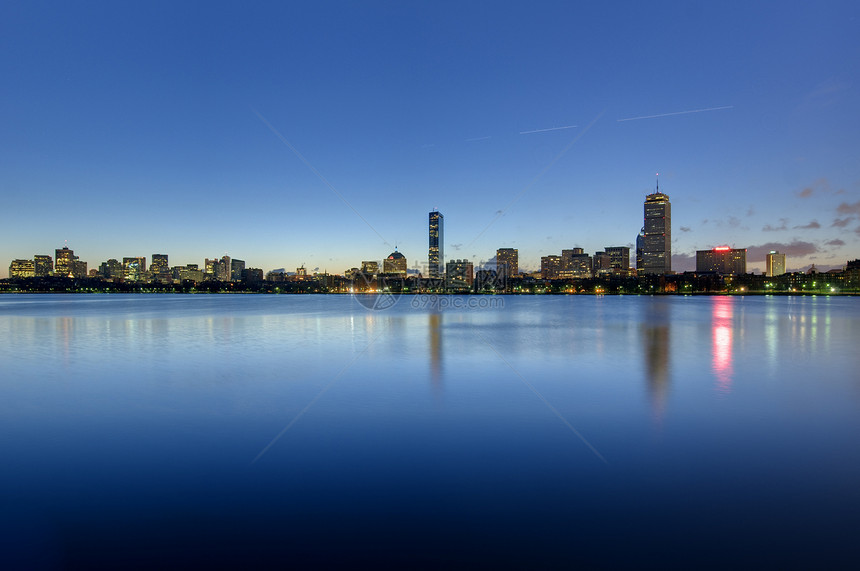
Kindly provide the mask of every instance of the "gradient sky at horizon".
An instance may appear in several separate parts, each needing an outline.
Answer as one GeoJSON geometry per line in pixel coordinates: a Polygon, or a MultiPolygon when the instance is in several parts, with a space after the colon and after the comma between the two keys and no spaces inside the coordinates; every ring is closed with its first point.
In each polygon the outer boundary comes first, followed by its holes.
{"type": "Polygon", "coordinates": [[[335,273],[387,255],[397,245],[413,267],[427,262],[427,213],[436,207],[445,215],[445,259],[490,260],[498,247],[519,248],[520,268],[537,269],[540,257],[579,245],[590,253],[614,245],[631,245],[642,224],[644,199],[660,172],[660,189],[672,198],[674,271],[694,269],[694,251],[724,244],[749,249],[748,269],[761,272],[766,250],[786,252],[789,269],[838,267],[860,256],[860,4],[845,1],[816,3],[576,3],[336,2],[252,4],[209,2],[4,3],[0,9],[0,193],[0,276],[5,277],[12,259],[52,253],[65,242],[93,269],[106,259],[167,253],[173,266],[228,254],[264,269],[305,267],[335,273]],[[306,159],[306,165],[275,131],[306,159]]]}

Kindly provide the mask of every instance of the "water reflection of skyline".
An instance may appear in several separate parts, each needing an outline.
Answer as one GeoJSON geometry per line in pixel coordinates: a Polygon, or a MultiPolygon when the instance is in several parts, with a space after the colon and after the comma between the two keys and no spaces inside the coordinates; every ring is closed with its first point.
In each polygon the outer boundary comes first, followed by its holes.
{"type": "Polygon", "coordinates": [[[734,299],[727,297],[714,297],[711,302],[712,332],[712,367],[716,380],[716,389],[721,393],[726,394],[731,393],[733,373],[733,310],[734,299]]]}
{"type": "Polygon", "coordinates": [[[666,407],[670,386],[670,334],[671,302],[658,298],[647,304],[641,332],[647,387],[654,416],[657,421],[662,421],[666,411],[666,407]]]}

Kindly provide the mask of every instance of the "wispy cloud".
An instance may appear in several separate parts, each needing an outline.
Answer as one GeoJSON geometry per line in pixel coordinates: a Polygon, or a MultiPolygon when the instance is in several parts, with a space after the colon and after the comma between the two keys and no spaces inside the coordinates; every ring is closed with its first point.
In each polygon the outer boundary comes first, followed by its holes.
{"type": "Polygon", "coordinates": [[[723,106],[689,110],[665,113],[650,115],[633,117],[629,118],[617,119],[618,122],[631,121],[636,120],[657,118],[680,115],[722,110],[735,108],[732,104],[727,106],[723,106]]]}
{"type": "Polygon", "coordinates": [[[691,230],[691,228],[686,226],[682,226],[679,228],[681,232],[690,232],[691,230]]]}
{"type": "Polygon", "coordinates": [[[773,226],[770,224],[765,225],[762,229],[762,231],[767,232],[779,231],[783,231],[788,229],[787,227],[788,219],[784,218],[779,218],[780,224],[779,226],[773,226]]]}
{"type": "Polygon", "coordinates": [[[856,219],[853,217],[846,217],[844,218],[838,218],[834,220],[831,226],[834,227],[838,227],[842,228],[845,227],[856,219]]]}
{"type": "Polygon", "coordinates": [[[473,142],[478,141],[487,140],[491,138],[491,136],[481,136],[483,137],[478,137],[466,139],[465,141],[468,142],[473,142]]]}
{"type": "Polygon", "coordinates": [[[821,228],[821,225],[816,220],[812,220],[812,221],[805,225],[800,225],[792,227],[795,229],[817,229],[821,228]]]}
{"type": "Polygon", "coordinates": [[[797,240],[790,242],[769,242],[762,245],[747,247],[747,257],[748,261],[763,261],[768,253],[775,250],[787,255],[795,257],[807,256],[819,251],[817,246],[814,243],[797,240]]]}
{"type": "Polygon", "coordinates": [[[520,135],[530,134],[541,133],[552,131],[569,129],[578,127],[575,125],[568,125],[570,126],[565,126],[546,128],[538,129],[523,131],[519,132],[520,135]]]}
{"type": "Polygon", "coordinates": [[[842,202],[837,208],[837,212],[841,214],[853,214],[860,215],[860,201],[853,203],[848,203],[842,202]]]}
{"type": "Polygon", "coordinates": [[[845,244],[844,240],[838,239],[833,239],[826,242],[825,243],[826,245],[833,246],[844,246],[845,244]]]}

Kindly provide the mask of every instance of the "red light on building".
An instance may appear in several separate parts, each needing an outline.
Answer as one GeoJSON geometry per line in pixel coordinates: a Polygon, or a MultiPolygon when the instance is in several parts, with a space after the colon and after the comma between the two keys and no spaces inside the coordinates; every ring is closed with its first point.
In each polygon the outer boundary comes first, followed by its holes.
{"type": "Polygon", "coordinates": [[[720,247],[716,247],[715,246],[714,251],[724,252],[722,251],[729,251],[731,248],[727,246],[722,246],[720,247]]]}

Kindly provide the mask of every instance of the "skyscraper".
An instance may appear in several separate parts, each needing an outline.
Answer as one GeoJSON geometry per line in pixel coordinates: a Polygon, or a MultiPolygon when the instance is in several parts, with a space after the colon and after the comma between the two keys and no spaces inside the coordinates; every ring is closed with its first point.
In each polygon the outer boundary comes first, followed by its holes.
{"type": "Polygon", "coordinates": [[[498,276],[515,277],[518,275],[518,250],[511,248],[502,248],[497,250],[496,254],[497,270],[498,276]]]}
{"type": "Polygon", "coordinates": [[[383,272],[387,274],[396,273],[404,277],[407,275],[407,261],[406,257],[395,249],[395,251],[388,256],[383,262],[383,272]]]}
{"type": "Polygon", "coordinates": [[[49,276],[53,271],[53,259],[48,255],[34,255],[34,268],[35,276],[40,277],[49,276]]]}
{"type": "Polygon", "coordinates": [[[439,212],[435,210],[429,213],[429,238],[428,271],[430,277],[441,277],[444,272],[444,216],[439,212]]]}
{"type": "Polygon", "coordinates": [[[165,276],[169,273],[168,254],[153,254],[151,259],[150,268],[151,273],[160,276],[165,276]]]}
{"type": "Polygon", "coordinates": [[[55,275],[64,277],[68,277],[73,270],[72,263],[76,258],[74,255],[74,251],[65,246],[61,249],[55,249],[55,275]]]}
{"type": "Polygon", "coordinates": [[[771,277],[785,274],[786,262],[785,254],[781,254],[777,251],[772,251],[766,255],[766,276],[771,277]]]}
{"type": "Polygon", "coordinates": [[[646,274],[666,274],[671,272],[671,206],[668,195],[661,193],[658,185],[656,191],[646,196],[644,204],[644,232],[642,262],[642,271],[646,274]]]}

